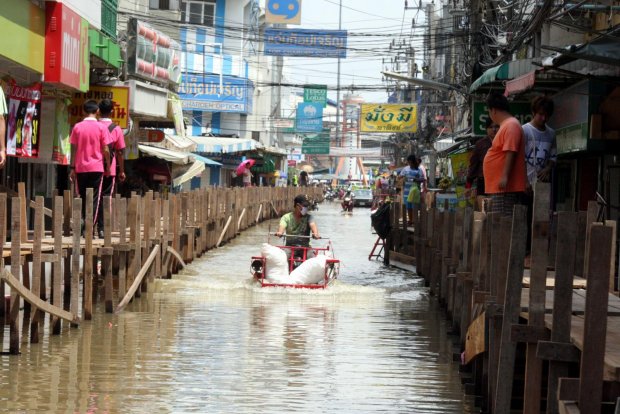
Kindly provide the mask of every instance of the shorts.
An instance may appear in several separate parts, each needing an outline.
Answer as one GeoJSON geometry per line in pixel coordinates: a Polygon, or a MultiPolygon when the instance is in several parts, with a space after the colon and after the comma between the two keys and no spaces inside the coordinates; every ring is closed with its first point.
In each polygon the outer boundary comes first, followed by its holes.
{"type": "Polygon", "coordinates": [[[490,194],[488,196],[490,199],[490,204],[487,213],[496,212],[506,216],[510,216],[513,214],[514,206],[522,203],[523,197],[523,193],[519,192],[508,192],[504,193],[500,193],[490,194]]]}

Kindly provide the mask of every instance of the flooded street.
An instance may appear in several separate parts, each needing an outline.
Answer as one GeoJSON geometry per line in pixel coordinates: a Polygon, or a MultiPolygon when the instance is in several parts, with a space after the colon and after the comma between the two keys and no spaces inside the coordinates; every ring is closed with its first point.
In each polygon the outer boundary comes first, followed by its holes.
{"type": "Polygon", "coordinates": [[[452,345],[446,334],[445,319],[434,299],[429,298],[422,280],[410,272],[384,267],[381,262],[366,260],[376,237],[371,232],[368,208],[356,208],[352,215],[342,216],[336,202],[322,204],[315,215],[321,235],[332,238],[336,257],[342,261],[339,281],[324,291],[256,287],[250,276],[250,256],[257,255],[270,230],[275,232],[276,220],[253,227],[222,248],[210,251],[170,280],[162,280],[149,287],[149,293],[126,308],[120,315],[105,314],[99,304],[93,320],[56,337],[44,336],[44,342],[34,345],[24,344],[21,356],[0,355],[0,412],[113,413],[291,413],[474,413],[472,400],[463,394],[457,365],[452,362],[452,345]]]}

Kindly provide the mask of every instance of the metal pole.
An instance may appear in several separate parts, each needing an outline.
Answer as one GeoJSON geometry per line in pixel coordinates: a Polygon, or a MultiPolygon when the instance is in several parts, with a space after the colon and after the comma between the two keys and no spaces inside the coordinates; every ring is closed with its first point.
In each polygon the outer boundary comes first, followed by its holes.
{"type": "MultiPolygon", "coordinates": [[[[337,65],[337,97],[336,102],[337,106],[336,115],[336,139],[342,147],[342,140],[340,136],[340,124],[339,120],[340,116],[340,86],[341,64],[341,58],[338,58],[337,65]]],[[[341,30],[342,22],[342,0],[340,0],[339,5],[339,30],[341,30]]]]}

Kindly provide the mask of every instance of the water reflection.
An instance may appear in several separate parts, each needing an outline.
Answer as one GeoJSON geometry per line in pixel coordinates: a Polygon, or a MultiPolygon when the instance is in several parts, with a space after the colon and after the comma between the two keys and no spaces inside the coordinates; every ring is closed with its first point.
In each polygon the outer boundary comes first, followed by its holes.
{"type": "Polygon", "coordinates": [[[0,412],[36,412],[183,413],[187,412],[234,413],[279,412],[342,413],[471,413],[472,405],[463,395],[456,366],[451,361],[451,343],[446,339],[444,319],[416,276],[366,260],[375,238],[370,234],[368,210],[357,209],[351,217],[343,218],[335,207],[322,206],[316,217],[322,233],[333,237],[336,254],[343,262],[340,280],[329,290],[260,289],[249,277],[249,257],[257,253],[268,232],[269,223],[253,228],[223,248],[210,252],[172,280],[156,281],[149,292],[118,316],[108,315],[98,308],[93,321],[52,338],[46,334],[41,345],[25,344],[22,356],[0,356],[0,412]]]}

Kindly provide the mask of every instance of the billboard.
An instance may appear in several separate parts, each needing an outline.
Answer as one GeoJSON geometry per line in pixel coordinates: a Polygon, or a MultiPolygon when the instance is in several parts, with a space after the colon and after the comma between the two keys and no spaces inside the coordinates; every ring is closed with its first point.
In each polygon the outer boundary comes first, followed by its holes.
{"type": "Polygon", "coordinates": [[[301,4],[302,0],[267,0],[265,15],[265,19],[266,23],[279,24],[301,24],[301,4]]]}
{"type": "Polygon", "coordinates": [[[127,43],[128,69],[129,73],[134,75],[165,84],[171,83],[178,84],[181,80],[180,57],[181,48],[179,44],[168,36],[161,32],[156,30],[146,23],[131,17],[128,22],[128,38],[127,43]]]}
{"type": "Polygon", "coordinates": [[[127,129],[129,112],[129,87],[121,86],[91,86],[87,92],[83,93],[76,93],[72,96],[69,108],[69,121],[70,125],[74,125],[78,122],[84,119],[86,115],[83,111],[83,104],[90,99],[98,101],[105,99],[109,99],[113,101],[114,105],[111,120],[123,129],[127,129]]]}
{"type": "Polygon", "coordinates": [[[88,90],[90,69],[89,57],[88,22],[68,7],[62,3],[46,2],[45,69],[44,74],[46,82],[63,84],[82,91],[88,90]]]}
{"type": "Polygon", "coordinates": [[[417,131],[417,104],[361,104],[361,108],[360,131],[365,132],[388,133],[413,133],[417,131]]]}
{"type": "Polygon", "coordinates": [[[301,132],[323,132],[323,108],[321,104],[317,103],[299,103],[296,112],[296,131],[301,132]]]}
{"type": "Polygon", "coordinates": [[[346,58],[347,38],[347,31],[329,30],[301,29],[281,29],[267,28],[264,33],[265,45],[264,54],[272,56],[289,56],[306,57],[329,58],[346,58]]]}
{"type": "Polygon", "coordinates": [[[42,83],[36,83],[29,87],[24,87],[18,86],[15,82],[11,82],[9,95],[8,116],[8,120],[6,128],[7,139],[6,144],[6,154],[12,156],[27,158],[37,158],[39,154],[39,146],[41,109],[42,87],[42,83]]]}
{"type": "Polygon", "coordinates": [[[216,74],[192,75],[184,74],[182,80],[179,90],[179,95],[182,100],[182,106],[183,110],[194,110],[208,112],[219,112],[250,113],[252,109],[253,91],[253,83],[247,79],[230,76],[222,76],[222,83],[220,88],[220,75],[216,74]]]}

